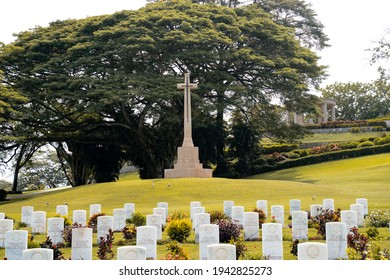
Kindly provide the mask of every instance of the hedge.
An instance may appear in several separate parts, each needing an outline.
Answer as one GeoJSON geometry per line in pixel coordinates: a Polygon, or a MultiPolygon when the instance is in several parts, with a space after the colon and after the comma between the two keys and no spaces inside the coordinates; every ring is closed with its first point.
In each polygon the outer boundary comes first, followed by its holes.
{"type": "Polygon", "coordinates": [[[281,162],[277,162],[275,165],[271,166],[270,165],[262,166],[256,165],[252,167],[254,174],[258,174],[273,171],[302,166],[319,163],[335,160],[344,159],[363,156],[370,155],[385,153],[390,153],[390,144],[384,144],[386,145],[377,146],[365,147],[353,149],[335,151],[322,154],[312,155],[296,159],[289,159],[281,162]]]}

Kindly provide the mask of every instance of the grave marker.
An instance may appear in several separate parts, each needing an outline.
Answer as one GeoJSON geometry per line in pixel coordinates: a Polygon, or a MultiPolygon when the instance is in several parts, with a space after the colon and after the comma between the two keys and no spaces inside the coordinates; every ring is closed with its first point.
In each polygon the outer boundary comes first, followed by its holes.
{"type": "Polygon", "coordinates": [[[51,240],[53,243],[54,244],[62,243],[63,240],[62,235],[64,228],[64,218],[50,218],[48,219],[47,220],[47,235],[51,240]]]}
{"type": "Polygon", "coordinates": [[[353,210],[357,212],[357,223],[358,227],[363,227],[364,225],[364,206],[361,204],[351,204],[350,206],[350,210],[353,210]]]}
{"type": "Polygon", "coordinates": [[[262,252],[263,256],[267,257],[271,260],[283,260],[283,246],[282,225],[279,223],[264,223],[262,226],[262,252]]]}
{"type": "Polygon", "coordinates": [[[206,224],[210,224],[210,214],[208,213],[196,213],[194,219],[193,228],[194,226],[195,234],[195,243],[198,243],[199,241],[199,226],[202,225],[206,224]]]}
{"type": "Polygon", "coordinates": [[[346,224],[347,233],[348,232],[354,227],[358,228],[357,219],[357,212],[353,210],[342,210],[341,213],[341,222],[342,222],[346,224]]]}
{"type": "Polygon", "coordinates": [[[155,226],[138,226],[137,229],[136,245],[139,246],[146,248],[146,258],[155,260],[157,256],[157,230],[155,226]]]}
{"type": "Polygon", "coordinates": [[[326,242],[328,250],[328,259],[334,260],[339,259],[347,259],[346,248],[347,250],[347,235],[346,224],[341,222],[327,222],[326,225],[326,242]]]}
{"type": "Polygon", "coordinates": [[[156,207],[158,208],[153,208],[153,214],[156,214],[161,215],[161,221],[163,226],[167,225],[166,224],[167,217],[166,214],[166,209],[161,207],[156,207]]]}
{"type": "Polygon", "coordinates": [[[5,240],[6,232],[12,230],[13,230],[13,220],[9,219],[1,219],[0,222],[0,247],[4,248],[5,246],[5,240]]]}
{"type": "Polygon", "coordinates": [[[5,217],[5,213],[0,213],[0,219],[4,219],[5,217]]]}
{"type": "Polygon", "coordinates": [[[101,204],[90,204],[90,213],[89,217],[93,217],[91,216],[101,213],[101,204]]]}
{"type": "Polygon", "coordinates": [[[323,199],[323,209],[325,210],[329,209],[327,210],[330,210],[334,211],[334,200],[332,199],[323,199]]]}
{"type": "Polygon", "coordinates": [[[232,218],[232,206],[234,206],[234,201],[224,201],[223,204],[224,210],[224,214],[229,217],[232,218]]]}
{"type": "Polygon", "coordinates": [[[207,248],[207,260],[236,260],[236,250],[235,245],[227,244],[216,244],[212,245],[208,245],[207,248]]]}
{"type": "Polygon", "coordinates": [[[232,217],[233,223],[236,223],[240,225],[243,225],[244,211],[244,206],[233,206],[232,209],[232,217]]]}
{"type": "Polygon", "coordinates": [[[364,216],[368,215],[368,202],[367,198],[357,198],[356,200],[356,204],[362,204],[364,208],[364,216]]]}
{"type": "Polygon", "coordinates": [[[73,224],[76,223],[79,225],[82,225],[84,228],[87,224],[87,219],[86,221],[87,211],[85,210],[74,210],[73,213],[72,220],[73,224]]]}
{"type": "Polygon", "coordinates": [[[34,211],[32,217],[32,231],[33,233],[37,233],[46,234],[46,212],[44,211],[34,211]]]}
{"type": "Polygon", "coordinates": [[[290,215],[292,215],[292,212],[295,211],[301,211],[301,200],[297,199],[292,199],[288,202],[290,202],[290,215]]]}
{"type": "Polygon", "coordinates": [[[308,240],[308,221],[307,212],[303,211],[296,211],[292,212],[292,239],[304,240],[308,240]]]}
{"type": "Polygon", "coordinates": [[[116,232],[120,232],[126,225],[126,210],[123,208],[115,208],[117,209],[113,209],[113,231],[116,232]]]}
{"type": "Polygon", "coordinates": [[[315,217],[322,212],[323,206],[320,204],[314,204],[310,205],[310,215],[313,219],[315,217]]]}
{"type": "Polygon", "coordinates": [[[60,215],[61,216],[66,216],[67,218],[68,214],[68,205],[57,205],[56,208],[56,214],[60,215]]]}
{"type": "Polygon", "coordinates": [[[22,213],[21,217],[21,221],[26,224],[26,225],[30,227],[32,224],[32,219],[33,207],[31,206],[23,206],[21,211],[22,213]]]}
{"type": "Polygon", "coordinates": [[[22,260],[53,260],[53,249],[39,248],[34,248],[32,249],[27,249],[22,252],[22,260]]]}
{"type": "Polygon", "coordinates": [[[5,237],[5,257],[9,260],[22,260],[22,254],[23,250],[26,250],[28,246],[28,231],[26,230],[10,230],[12,231],[7,231],[5,237]]]}
{"type": "Polygon", "coordinates": [[[256,203],[256,208],[261,210],[265,213],[266,219],[268,216],[268,201],[266,200],[257,200],[256,203]]]}
{"type": "Polygon", "coordinates": [[[215,224],[201,224],[203,225],[199,225],[199,251],[200,259],[203,260],[207,260],[207,246],[210,245],[219,244],[219,226],[215,224]]]}
{"type": "Polygon", "coordinates": [[[71,259],[74,260],[92,260],[92,242],[93,230],[90,228],[75,228],[73,229],[72,230],[72,234],[71,259]]]}
{"type": "Polygon", "coordinates": [[[168,203],[166,202],[158,202],[157,204],[157,208],[164,208],[165,210],[165,216],[167,219],[168,215],[168,203]]]}
{"type": "Polygon", "coordinates": [[[194,217],[193,208],[196,207],[201,207],[201,202],[197,201],[193,201],[191,202],[190,203],[190,218],[192,222],[194,217]]]}
{"type": "Polygon", "coordinates": [[[284,223],[284,206],[280,205],[275,205],[271,206],[271,217],[273,217],[277,223],[281,224],[283,227],[284,223]]]}
{"type": "Polygon", "coordinates": [[[146,260],[146,249],[145,247],[135,246],[123,246],[117,248],[117,260],[146,260]]]}
{"type": "Polygon", "coordinates": [[[134,214],[135,210],[135,204],[133,203],[126,203],[124,204],[124,208],[126,211],[126,219],[130,219],[133,214],[134,214]]]}
{"type": "Polygon", "coordinates": [[[113,230],[113,224],[114,220],[112,216],[98,216],[97,219],[97,243],[100,243],[100,239],[101,237],[106,238],[109,233],[109,229],[113,230]]]}
{"type": "Polygon", "coordinates": [[[298,260],[328,260],[328,252],[327,245],[323,243],[315,242],[308,242],[306,243],[302,243],[298,244],[298,260]]]}
{"type": "Polygon", "coordinates": [[[196,215],[201,213],[205,213],[205,207],[194,207],[193,210],[193,218],[192,229],[195,230],[196,226],[195,217],[196,215]]]}
{"type": "Polygon", "coordinates": [[[247,240],[258,240],[259,238],[259,213],[255,212],[244,212],[243,215],[243,219],[244,239],[247,240]]]}
{"type": "Polygon", "coordinates": [[[151,214],[146,216],[146,225],[148,226],[152,226],[156,227],[157,232],[157,240],[161,240],[162,238],[162,216],[159,214],[151,214]]]}

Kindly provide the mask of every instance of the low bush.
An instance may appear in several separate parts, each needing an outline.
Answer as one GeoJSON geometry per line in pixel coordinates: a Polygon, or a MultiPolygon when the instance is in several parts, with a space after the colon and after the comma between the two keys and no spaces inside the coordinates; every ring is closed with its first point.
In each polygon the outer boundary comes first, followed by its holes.
{"type": "Polygon", "coordinates": [[[230,243],[232,239],[235,241],[239,239],[242,226],[236,223],[231,222],[233,221],[222,219],[224,220],[220,220],[216,223],[219,227],[219,238],[220,243],[230,243]]]}
{"type": "Polygon", "coordinates": [[[259,226],[260,230],[262,228],[262,224],[266,222],[266,214],[263,210],[256,208],[252,211],[255,212],[259,213],[259,226]]]}
{"type": "Polygon", "coordinates": [[[264,145],[262,148],[264,154],[272,154],[276,152],[277,153],[289,152],[293,150],[298,148],[298,144],[272,144],[270,145],[264,145]]]}
{"type": "Polygon", "coordinates": [[[103,213],[99,213],[92,215],[87,222],[87,226],[90,228],[92,228],[94,233],[98,232],[97,231],[97,218],[100,216],[105,216],[105,214],[103,213]]]}
{"type": "Polygon", "coordinates": [[[390,222],[390,214],[387,210],[386,212],[381,210],[373,210],[366,216],[365,221],[365,226],[368,227],[388,227],[390,222]]]}
{"type": "Polygon", "coordinates": [[[210,223],[216,223],[220,220],[227,220],[231,221],[231,218],[225,214],[221,211],[217,210],[214,210],[210,212],[210,223]]]}
{"type": "Polygon", "coordinates": [[[335,211],[333,211],[329,209],[324,209],[315,217],[311,217],[314,226],[317,230],[317,235],[318,235],[322,236],[325,240],[326,236],[326,223],[331,222],[339,222],[340,220],[341,214],[341,210],[340,208],[335,211]]]}
{"type": "Polygon", "coordinates": [[[167,225],[166,232],[170,239],[181,243],[182,242],[184,241],[190,236],[192,228],[192,224],[190,220],[188,219],[179,219],[177,220],[173,220],[167,225]]]}
{"type": "Polygon", "coordinates": [[[358,127],[352,127],[350,130],[351,133],[359,133],[360,132],[360,128],[358,127]]]}
{"type": "Polygon", "coordinates": [[[134,224],[130,224],[132,225],[127,226],[122,229],[123,238],[127,241],[132,241],[136,240],[136,236],[137,232],[136,227],[134,224]]]}
{"type": "Polygon", "coordinates": [[[6,200],[7,195],[7,191],[3,189],[0,189],[0,201],[2,201],[6,200]]]}
{"type": "Polygon", "coordinates": [[[134,224],[136,227],[141,226],[145,226],[146,224],[146,216],[139,212],[134,212],[129,220],[130,225],[131,224],[134,224]]]}
{"type": "Polygon", "coordinates": [[[189,260],[190,258],[190,256],[187,249],[182,246],[182,244],[181,244],[176,241],[173,241],[167,244],[167,253],[163,259],[164,260],[189,260]]]}
{"type": "Polygon", "coordinates": [[[374,143],[371,141],[365,141],[361,143],[360,143],[357,148],[369,147],[374,146],[374,143]]]}
{"type": "Polygon", "coordinates": [[[109,229],[108,230],[108,235],[107,233],[106,237],[100,237],[97,254],[98,259],[103,260],[111,260],[114,258],[115,254],[113,250],[114,233],[111,228],[109,229]]]}

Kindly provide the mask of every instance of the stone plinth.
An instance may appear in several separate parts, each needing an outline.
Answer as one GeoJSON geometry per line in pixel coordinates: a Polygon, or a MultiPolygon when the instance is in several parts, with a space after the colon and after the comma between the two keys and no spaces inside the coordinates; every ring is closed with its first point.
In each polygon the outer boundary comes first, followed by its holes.
{"type": "Polygon", "coordinates": [[[174,165],[174,169],[164,169],[164,178],[185,178],[189,177],[212,178],[212,169],[204,169],[198,158],[198,147],[178,147],[178,157],[177,161],[174,165]]]}

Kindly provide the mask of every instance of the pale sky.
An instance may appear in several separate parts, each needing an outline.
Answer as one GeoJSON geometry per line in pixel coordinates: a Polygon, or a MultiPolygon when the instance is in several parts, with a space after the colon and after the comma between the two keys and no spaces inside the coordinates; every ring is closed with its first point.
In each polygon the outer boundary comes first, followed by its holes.
{"type": "MultiPolygon", "coordinates": [[[[318,54],[322,57],[321,63],[329,66],[328,72],[330,76],[322,85],[338,82],[369,82],[377,77],[377,67],[369,65],[370,52],[364,50],[374,46],[374,42],[385,36],[385,30],[390,27],[389,13],[390,9],[390,0],[305,0],[312,3],[314,9],[318,15],[318,19],[325,25],[325,32],[329,37],[331,46],[318,54]]],[[[126,9],[138,9],[146,4],[146,0],[15,0],[7,1],[0,3],[0,41],[8,43],[14,40],[12,34],[27,30],[37,25],[44,26],[57,19],[84,18],[88,16],[107,14],[126,9]]]]}

